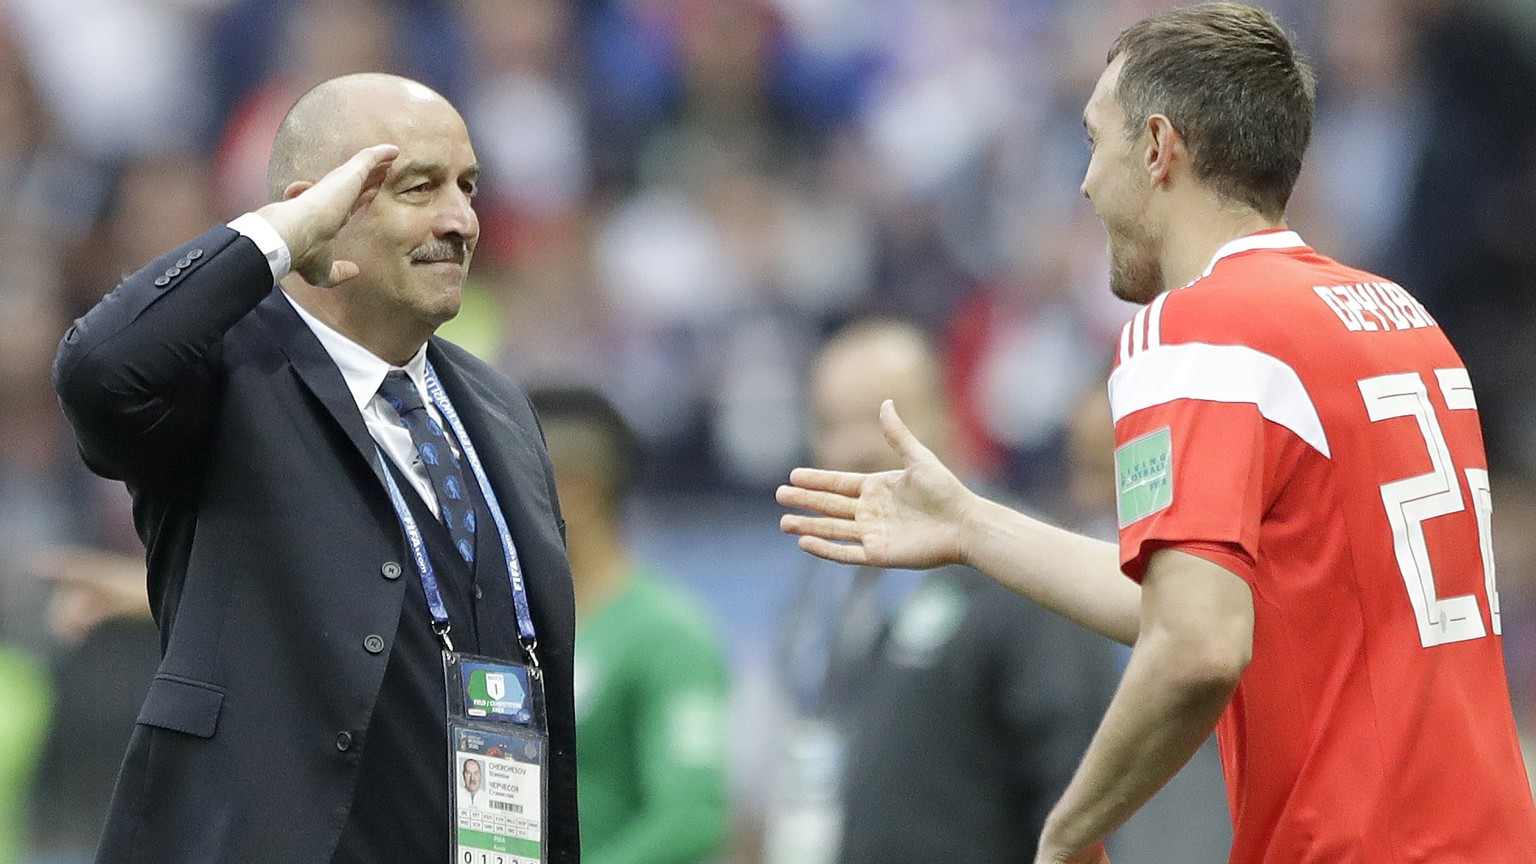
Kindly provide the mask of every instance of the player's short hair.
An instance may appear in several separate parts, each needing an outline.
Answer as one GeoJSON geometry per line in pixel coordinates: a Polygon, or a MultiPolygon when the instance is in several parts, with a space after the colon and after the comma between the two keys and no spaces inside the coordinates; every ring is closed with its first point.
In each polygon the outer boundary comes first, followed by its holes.
{"type": "Polygon", "coordinates": [[[574,431],[580,434],[585,467],[601,477],[613,506],[617,508],[632,482],[638,460],[638,442],[632,429],[614,405],[595,389],[577,387],[550,387],[533,390],[529,397],[552,450],[558,449],[553,437],[574,431]]]}
{"type": "Polygon", "coordinates": [[[1158,11],[1121,32],[1109,52],[1109,63],[1123,55],[1125,60],[1114,94],[1126,117],[1128,134],[1138,136],[1151,114],[1164,114],[1183,137],[1190,152],[1196,176],[1225,197],[1246,204],[1269,218],[1282,217],[1297,179],[1309,140],[1315,105],[1315,76],[1274,17],[1262,9],[1226,1],[1158,11]]]}

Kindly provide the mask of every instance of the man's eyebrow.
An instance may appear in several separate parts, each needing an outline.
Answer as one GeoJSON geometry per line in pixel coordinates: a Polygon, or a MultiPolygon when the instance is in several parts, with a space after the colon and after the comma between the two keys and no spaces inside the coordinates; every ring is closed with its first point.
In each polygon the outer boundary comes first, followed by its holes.
{"type": "MultiPolygon", "coordinates": [[[[394,178],[398,181],[417,176],[440,177],[446,174],[446,168],[442,163],[434,161],[414,160],[402,165],[395,169],[394,178]]],[[[479,162],[468,165],[458,177],[474,182],[478,180],[481,170],[479,162]]]]}
{"type": "Polygon", "coordinates": [[[397,178],[419,175],[427,175],[441,173],[443,169],[440,163],[417,160],[413,160],[398,167],[395,172],[397,178]]]}

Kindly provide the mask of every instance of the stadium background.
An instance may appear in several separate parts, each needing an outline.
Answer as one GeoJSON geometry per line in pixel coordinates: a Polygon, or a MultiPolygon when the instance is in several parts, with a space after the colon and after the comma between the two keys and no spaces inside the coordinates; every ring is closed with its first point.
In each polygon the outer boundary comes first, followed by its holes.
{"type": "MultiPolygon", "coordinates": [[[[645,466],[629,512],[640,553],[693,589],[722,621],[736,677],[738,763],[761,759],[759,712],[789,594],[807,563],[777,531],[771,488],[805,456],[805,366],[831,329],[866,313],[916,320],[941,348],[969,470],[1047,514],[1059,509],[1070,462],[1064,430],[1078,396],[1102,380],[1115,334],[1134,309],[1108,296],[1103,232],[1077,190],[1087,156],[1078,115],[1116,31],[1161,3],[1131,0],[8,0],[0,5],[0,392],[0,642],[20,667],[60,662],[83,636],[49,600],[61,545],[138,555],[122,489],[91,478],[79,464],[46,379],[55,344],[69,321],[154,254],[263,202],[266,149],[281,113],[310,84],[363,68],[396,71],[431,83],[463,109],[486,174],[479,205],[483,234],[462,316],[444,331],[527,384],[594,384],[619,405],[644,441],[645,466]]],[[[1463,352],[1477,387],[1495,477],[1496,541],[1511,679],[1522,724],[1536,729],[1536,332],[1536,4],[1526,0],[1276,0],[1269,2],[1320,72],[1319,119],[1290,222],[1314,247],[1402,282],[1428,305],[1463,352]]],[[[19,685],[0,709],[9,728],[42,716],[46,691],[19,685]]],[[[23,805],[24,775],[0,776],[0,814],[23,805]]],[[[133,688],[104,674],[91,688],[133,688]]],[[[739,782],[742,808],[760,792],[739,782]]]]}

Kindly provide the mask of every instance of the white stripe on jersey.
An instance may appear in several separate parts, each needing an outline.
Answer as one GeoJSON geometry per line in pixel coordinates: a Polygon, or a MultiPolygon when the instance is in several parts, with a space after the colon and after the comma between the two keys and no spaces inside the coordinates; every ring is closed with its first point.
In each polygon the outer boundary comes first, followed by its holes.
{"type": "Polygon", "coordinates": [[[1169,293],[1165,291],[1157,296],[1148,306],[1143,306],[1136,314],[1122,329],[1120,344],[1120,363],[1124,363],[1142,351],[1158,347],[1161,343],[1160,336],[1160,317],[1163,305],[1169,293]]]}
{"type": "Polygon", "coordinates": [[[1290,430],[1324,457],[1331,457],[1328,441],[1315,406],[1296,372],[1281,360],[1247,346],[1185,343],[1139,352],[1119,366],[1109,378],[1109,392],[1114,422],[1140,410],[1181,399],[1254,404],[1266,419],[1290,430]]]}
{"type": "Polygon", "coordinates": [[[1161,345],[1160,334],[1160,319],[1163,306],[1169,294],[1167,290],[1157,296],[1150,305],[1148,313],[1147,346],[1148,350],[1157,348],[1161,345]]]}

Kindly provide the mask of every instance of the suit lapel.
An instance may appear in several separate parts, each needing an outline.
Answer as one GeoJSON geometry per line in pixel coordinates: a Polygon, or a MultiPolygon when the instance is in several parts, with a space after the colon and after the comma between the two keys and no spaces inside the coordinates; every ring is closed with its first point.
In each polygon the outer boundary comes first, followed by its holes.
{"type": "Polygon", "coordinates": [[[272,335],[274,342],[287,358],[297,378],[311,392],[342,431],[356,453],[364,462],[381,485],[385,483],[376,445],[338,368],[313,333],[298,315],[279,287],[257,306],[255,313],[272,335]]]}

